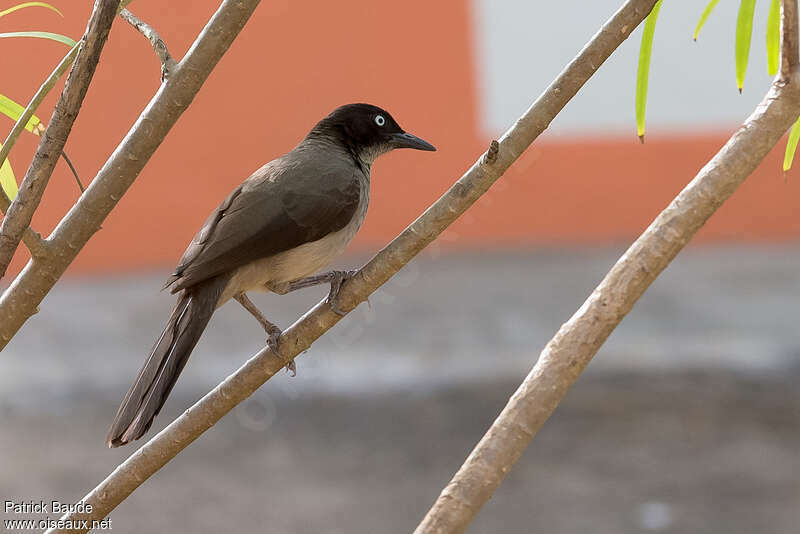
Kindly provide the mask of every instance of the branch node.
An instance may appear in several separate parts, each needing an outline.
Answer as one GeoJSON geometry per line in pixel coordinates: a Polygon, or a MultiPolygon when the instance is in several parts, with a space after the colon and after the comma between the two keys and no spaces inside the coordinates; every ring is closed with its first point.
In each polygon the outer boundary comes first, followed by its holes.
{"type": "Polygon", "coordinates": [[[47,258],[49,250],[47,241],[37,232],[30,227],[28,227],[24,233],[22,238],[23,242],[28,249],[33,259],[40,261],[47,258]]]}
{"type": "Polygon", "coordinates": [[[483,164],[491,164],[495,162],[497,158],[499,151],[499,144],[497,140],[492,140],[490,145],[483,159],[483,164]]]}

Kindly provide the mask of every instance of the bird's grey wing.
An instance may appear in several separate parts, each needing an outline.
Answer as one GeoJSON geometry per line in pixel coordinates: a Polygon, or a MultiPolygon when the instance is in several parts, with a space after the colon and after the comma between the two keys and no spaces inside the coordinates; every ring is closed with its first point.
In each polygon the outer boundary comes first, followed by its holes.
{"type": "Polygon", "coordinates": [[[207,279],[252,262],[321,238],[346,226],[355,214],[360,198],[360,185],[351,168],[333,168],[311,169],[300,167],[285,167],[276,169],[266,166],[258,172],[265,172],[266,176],[257,173],[232,192],[211,215],[188,247],[175,271],[166,284],[173,293],[207,279]]]}

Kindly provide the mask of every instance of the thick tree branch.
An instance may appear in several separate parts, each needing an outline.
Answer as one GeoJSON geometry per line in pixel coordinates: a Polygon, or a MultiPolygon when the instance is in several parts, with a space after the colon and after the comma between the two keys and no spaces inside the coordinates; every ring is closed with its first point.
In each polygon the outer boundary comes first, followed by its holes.
{"type": "Polygon", "coordinates": [[[46,261],[31,260],[0,298],[0,350],[7,344],[36,308],[124,194],[180,116],[187,108],[214,67],[241,30],[260,0],[224,0],[182,61],[178,63],[169,80],[163,83],[139,118],[78,201],[61,221],[47,241],[50,253],[46,261]]]}
{"type": "Polygon", "coordinates": [[[154,28],[142,21],[127,9],[123,9],[118,15],[122,18],[148,39],[161,64],[161,77],[162,81],[166,80],[177,63],[169,53],[166,44],[154,28]]]}
{"type": "Polygon", "coordinates": [[[41,200],[42,195],[65,144],[84,99],[112,25],[120,0],[96,0],[94,8],[81,43],[73,66],[47,128],[44,133],[38,148],[21,184],[18,194],[9,207],[0,227],[0,278],[4,275],[11,260],[26,229],[30,225],[33,215],[41,200]]]}
{"type": "MultiPolygon", "coordinates": [[[[651,10],[656,0],[629,0],[596,35],[531,107],[499,141],[493,141],[488,151],[438,200],[344,285],[339,295],[339,307],[347,313],[352,310],[414,257],[472,205],[510,166],[542,132],[599,67],[651,10]]],[[[265,348],[132,455],[82,500],[92,505],[93,511],[88,514],[68,514],[63,518],[75,520],[103,518],[139,486],[235,406],[249,396],[289,361],[310,347],[312,343],[341,319],[323,300],[281,335],[278,355],[265,348]]]]}
{"type": "Polygon", "coordinates": [[[649,286],[713,214],[754,170],[794,122],[800,102],[800,76],[794,66],[787,77],[775,82],[759,106],[728,142],[630,247],[575,314],[559,330],[542,351],[536,364],[487,432],[446,487],[416,530],[414,534],[453,534],[463,532],[506,475],[591,359],[649,286]]]}

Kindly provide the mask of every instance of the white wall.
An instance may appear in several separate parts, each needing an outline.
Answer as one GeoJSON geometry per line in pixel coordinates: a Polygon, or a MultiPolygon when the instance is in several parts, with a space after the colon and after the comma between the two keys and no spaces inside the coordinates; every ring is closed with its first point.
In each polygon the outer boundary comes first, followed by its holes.
{"type": "MultiPolygon", "coordinates": [[[[656,30],[651,68],[647,118],[648,134],[653,135],[663,132],[730,129],[747,116],[761,99],[771,81],[766,71],[765,30],[769,1],[761,0],[756,7],[750,61],[743,94],[739,96],[735,78],[734,51],[735,28],[739,1],[729,0],[720,2],[704,27],[697,42],[692,42],[692,32],[707,1],[666,0],[661,10],[656,30]]],[[[622,4],[622,0],[590,0],[582,2],[558,2],[539,0],[473,0],[473,21],[483,122],[487,132],[495,134],[503,131],[520,115],[597,30],[622,4]]],[[[641,26],[612,56],[552,124],[550,135],[562,135],[615,133],[635,135],[634,96],[638,54],[641,38],[641,26]]]]}

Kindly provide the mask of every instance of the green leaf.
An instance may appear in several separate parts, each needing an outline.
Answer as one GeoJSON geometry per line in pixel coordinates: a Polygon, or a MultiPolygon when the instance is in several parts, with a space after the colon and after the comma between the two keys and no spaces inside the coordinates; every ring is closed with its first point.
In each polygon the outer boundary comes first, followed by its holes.
{"type": "Polygon", "coordinates": [[[640,50],[637,77],[635,103],[637,130],[637,134],[642,142],[644,142],[646,106],[648,87],[650,62],[651,58],[653,40],[657,18],[662,4],[662,0],[658,0],[645,21],[640,50]]]}
{"type": "Polygon", "coordinates": [[[59,34],[49,32],[35,31],[23,31],[21,32],[12,32],[0,33],[0,38],[26,37],[47,39],[57,41],[71,47],[77,43],[69,37],[59,34]]]}
{"type": "MultiPolygon", "coordinates": [[[[8,158],[0,167],[0,186],[11,201],[16,197],[18,190],[18,186],[8,158]]],[[[1,143],[0,147],[2,147],[1,143]]]]}
{"type": "Polygon", "coordinates": [[[11,7],[0,12],[0,18],[11,13],[18,10],[29,7],[41,7],[49,9],[55,12],[59,15],[63,17],[63,14],[55,7],[50,4],[43,2],[24,2],[11,7]]]}
{"type": "Polygon", "coordinates": [[[780,0],[772,0],[771,3],[767,21],[766,40],[768,74],[774,76],[778,73],[779,65],[780,35],[780,0]]]}
{"type": "Polygon", "coordinates": [[[703,11],[695,29],[692,39],[696,41],[700,31],[706,22],[714,8],[715,8],[719,1],[720,0],[711,0],[703,11]]]}
{"type": "Polygon", "coordinates": [[[786,172],[791,168],[797,145],[800,138],[800,117],[794,124],[791,129],[787,143],[783,165],[783,171],[786,172]]]}
{"type": "Polygon", "coordinates": [[[740,93],[741,93],[748,63],[752,32],[753,18],[755,8],[756,0],[741,0],[737,20],[735,49],[736,71],[737,85],[740,93]]]}
{"type": "MultiPolygon", "coordinates": [[[[0,94],[0,113],[1,113],[9,117],[15,121],[19,120],[25,108],[19,104],[4,95],[0,94]]],[[[33,115],[25,126],[25,129],[32,133],[39,134],[37,127],[41,122],[39,118],[33,115]]]]}

